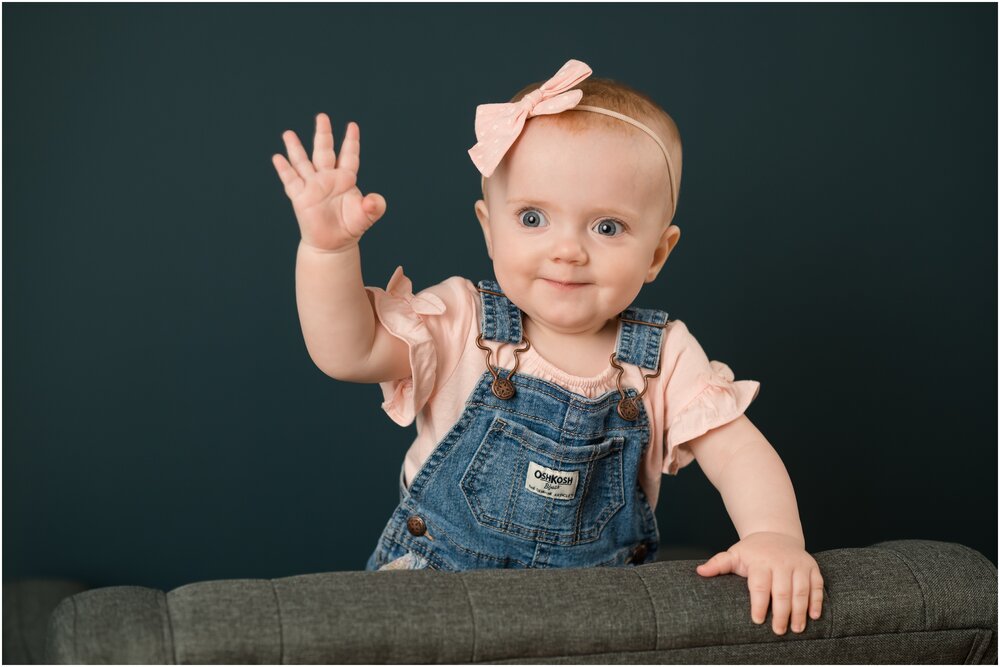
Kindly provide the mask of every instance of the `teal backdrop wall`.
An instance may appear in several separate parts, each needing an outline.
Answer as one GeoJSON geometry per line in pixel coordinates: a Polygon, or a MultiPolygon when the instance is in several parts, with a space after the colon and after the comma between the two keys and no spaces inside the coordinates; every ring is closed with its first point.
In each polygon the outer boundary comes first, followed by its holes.
{"type": "MultiPolygon", "coordinates": [[[[684,235],[661,275],[635,305],[662,308],[687,324],[709,355],[763,386],[748,415],[780,453],[795,485],[808,548],[813,552],[899,537],[962,542],[996,560],[997,5],[985,4],[800,5],[512,4],[455,5],[183,4],[4,4],[3,15],[3,577],[66,576],[97,586],[130,584],[167,588],[213,578],[265,578],[362,567],[396,502],[399,464],[416,430],[399,428],[382,412],[380,388],[331,380],[310,362],[299,327],[293,285],[298,226],[270,160],[291,128],[311,147],[315,114],[329,113],[338,142],[348,120],[358,121],[362,134],[360,188],[385,195],[389,211],[361,242],[365,283],[383,287],[400,264],[419,290],[455,274],[475,280],[493,275],[473,210],[480,177],[468,157],[476,104],[505,101],[522,86],[552,74],[570,57],[649,93],[673,115],[684,137],[684,175],[676,221],[684,235]]],[[[663,543],[725,550],[738,538],[718,494],[694,463],[663,483],[658,513],[663,543]]]]}

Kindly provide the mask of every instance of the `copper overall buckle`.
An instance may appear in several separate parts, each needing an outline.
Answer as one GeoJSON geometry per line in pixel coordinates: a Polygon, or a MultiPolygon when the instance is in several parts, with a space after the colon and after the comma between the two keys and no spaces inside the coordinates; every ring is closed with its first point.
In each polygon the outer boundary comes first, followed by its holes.
{"type": "Polygon", "coordinates": [[[519,365],[519,354],[530,348],[530,343],[527,338],[523,338],[525,345],[521,348],[514,349],[515,364],[513,369],[507,378],[501,378],[491,363],[491,356],[492,350],[488,346],[484,346],[482,342],[483,338],[482,333],[477,336],[476,345],[481,349],[486,351],[486,362],[487,368],[493,376],[494,380],[491,384],[492,393],[498,398],[502,400],[509,400],[517,393],[511,380],[518,369],[519,365]]]}

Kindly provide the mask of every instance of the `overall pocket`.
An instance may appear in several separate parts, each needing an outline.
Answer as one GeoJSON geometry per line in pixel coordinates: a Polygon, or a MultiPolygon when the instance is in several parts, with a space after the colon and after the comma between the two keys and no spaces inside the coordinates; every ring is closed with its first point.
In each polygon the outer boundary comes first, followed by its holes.
{"type": "Polygon", "coordinates": [[[499,532],[541,542],[566,546],[596,540],[613,515],[625,505],[623,481],[623,437],[610,437],[591,444],[561,444],[537,433],[522,424],[496,417],[461,479],[461,488],[478,523],[499,532]]]}
{"type": "Polygon", "coordinates": [[[378,571],[393,570],[406,570],[427,569],[429,566],[428,560],[424,557],[414,552],[408,551],[399,557],[392,560],[378,568],[378,571]]]}

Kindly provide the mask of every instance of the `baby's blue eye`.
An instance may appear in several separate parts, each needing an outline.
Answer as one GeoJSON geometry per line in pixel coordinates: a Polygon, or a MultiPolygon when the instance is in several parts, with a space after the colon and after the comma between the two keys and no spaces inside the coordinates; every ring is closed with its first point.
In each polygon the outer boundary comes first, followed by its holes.
{"type": "Polygon", "coordinates": [[[542,225],[544,218],[540,212],[534,209],[526,209],[521,211],[519,215],[521,223],[527,227],[538,227],[542,225]]]}
{"type": "Polygon", "coordinates": [[[609,236],[614,236],[619,234],[624,231],[623,224],[611,219],[604,219],[597,223],[594,228],[599,234],[609,236]]]}

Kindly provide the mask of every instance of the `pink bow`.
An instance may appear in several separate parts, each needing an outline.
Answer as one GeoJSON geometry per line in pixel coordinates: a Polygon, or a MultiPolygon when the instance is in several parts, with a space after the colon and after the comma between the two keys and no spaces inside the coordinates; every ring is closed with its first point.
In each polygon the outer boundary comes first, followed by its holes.
{"type": "Polygon", "coordinates": [[[565,63],[558,72],[538,89],[529,93],[516,103],[481,104],[477,106],[475,128],[478,143],[468,151],[472,160],[484,177],[490,177],[522,131],[528,117],[546,114],[556,114],[572,108],[579,103],[583,95],[581,90],[570,90],[593,72],[586,64],[578,60],[572,59],[565,63]]]}

